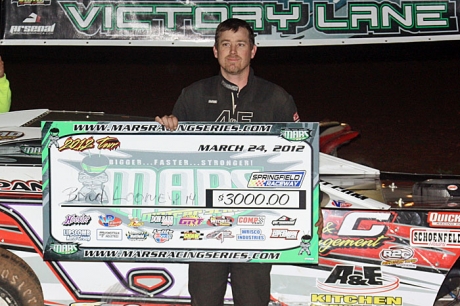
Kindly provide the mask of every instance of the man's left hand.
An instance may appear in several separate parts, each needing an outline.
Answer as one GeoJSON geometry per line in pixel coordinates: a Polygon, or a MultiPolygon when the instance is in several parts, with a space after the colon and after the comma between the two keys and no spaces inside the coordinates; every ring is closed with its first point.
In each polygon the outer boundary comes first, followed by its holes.
{"type": "Polygon", "coordinates": [[[178,118],[173,115],[166,115],[162,117],[157,116],[155,117],[155,121],[159,123],[169,130],[172,131],[176,130],[178,125],[178,118]]]}
{"type": "Polygon", "coordinates": [[[0,78],[3,78],[4,76],[4,63],[1,58],[1,55],[0,58],[0,78]]]}

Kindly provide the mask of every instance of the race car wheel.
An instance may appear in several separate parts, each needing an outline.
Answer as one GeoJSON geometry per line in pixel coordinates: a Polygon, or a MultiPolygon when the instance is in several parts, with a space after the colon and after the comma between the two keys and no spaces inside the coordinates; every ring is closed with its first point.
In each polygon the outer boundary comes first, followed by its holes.
{"type": "Polygon", "coordinates": [[[16,302],[18,299],[18,298],[13,296],[13,294],[10,294],[11,290],[11,289],[0,288],[0,306],[21,306],[16,302]]]}
{"type": "Polygon", "coordinates": [[[44,301],[43,294],[39,280],[31,268],[20,258],[11,252],[0,247],[0,306],[44,306],[44,301]]]}
{"type": "Polygon", "coordinates": [[[438,292],[434,306],[449,306],[458,305],[460,302],[459,297],[460,299],[460,262],[457,262],[452,268],[447,275],[438,292]]]}

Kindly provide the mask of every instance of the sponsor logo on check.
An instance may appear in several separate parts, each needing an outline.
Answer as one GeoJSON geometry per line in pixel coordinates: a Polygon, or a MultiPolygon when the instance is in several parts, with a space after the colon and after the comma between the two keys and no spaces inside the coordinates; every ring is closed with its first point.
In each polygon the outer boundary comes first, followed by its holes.
{"type": "Polygon", "coordinates": [[[303,180],[305,176],[305,171],[283,171],[281,172],[253,172],[248,182],[247,188],[248,187],[271,188],[275,187],[284,188],[301,188],[303,180]]]}

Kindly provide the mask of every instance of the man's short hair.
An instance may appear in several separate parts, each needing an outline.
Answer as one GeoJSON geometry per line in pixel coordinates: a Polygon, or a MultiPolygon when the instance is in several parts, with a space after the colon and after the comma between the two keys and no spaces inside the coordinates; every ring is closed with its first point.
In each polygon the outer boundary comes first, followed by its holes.
{"type": "Polygon", "coordinates": [[[244,28],[248,31],[251,47],[255,45],[255,35],[253,30],[249,24],[244,20],[235,18],[231,18],[224,21],[219,24],[216,30],[215,37],[215,47],[219,46],[218,45],[218,40],[221,34],[222,33],[226,31],[231,30],[236,33],[239,29],[240,28],[244,28]]]}

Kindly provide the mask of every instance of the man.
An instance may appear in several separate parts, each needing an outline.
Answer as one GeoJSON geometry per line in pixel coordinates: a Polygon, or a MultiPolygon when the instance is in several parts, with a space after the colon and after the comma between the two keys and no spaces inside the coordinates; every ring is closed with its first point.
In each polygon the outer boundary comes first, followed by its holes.
{"type": "Polygon", "coordinates": [[[173,130],[177,127],[177,120],[186,121],[210,121],[227,122],[231,121],[256,122],[286,122],[299,121],[295,104],[291,96],[281,87],[254,76],[249,62],[255,55],[257,50],[252,29],[246,22],[238,19],[228,19],[219,25],[216,31],[215,42],[213,52],[220,65],[220,75],[199,81],[186,88],[182,92],[175,105],[171,116],[157,117],[158,122],[173,130]]]}
{"type": "MultiPolygon", "coordinates": [[[[155,120],[170,130],[176,130],[179,120],[184,121],[249,122],[298,122],[299,118],[293,98],[281,87],[255,76],[250,66],[250,61],[255,55],[257,50],[254,33],[248,23],[239,19],[228,19],[217,26],[213,52],[220,65],[220,74],[216,76],[199,81],[183,89],[173,109],[172,115],[154,118],[155,120]]],[[[239,306],[267,306],[270,301],[270,264],[228,263],[190,263],[189,268],[189,291],[191,295],[193,306],[222,306],[229,274],[231,280],[234,305],[239,306]]]]}
{"type": "Polygon", "coordinates": [[[9,83],[4,72],[4,63],[0,56],[0,113],[7,112],[9,111],[11,103],[11,92],[10,88],[9,83]]]}

